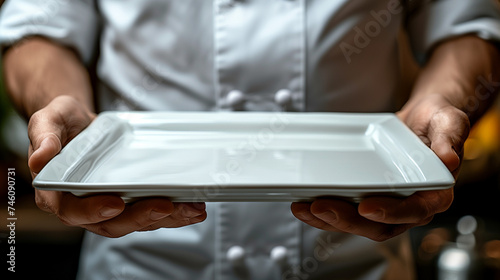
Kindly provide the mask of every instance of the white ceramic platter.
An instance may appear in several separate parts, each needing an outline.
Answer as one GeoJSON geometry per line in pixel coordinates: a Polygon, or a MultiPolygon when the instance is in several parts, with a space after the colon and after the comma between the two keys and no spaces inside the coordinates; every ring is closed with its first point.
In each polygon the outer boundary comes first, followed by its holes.
{"type": "Polygon", "coordinates": [[[453,177],[436,155],[393,114],[287,113],[261,113],[239,112],[230,113],[196,112],[171,113],[167,112],[107,112],[99,115],[93,123],[73,140],[38,174],[33,183],[36,188],[71,192],[77,195],[86,195],[100,193],[116,193],[128,200],[142,197],[166,196],[175,201],[304,201],[323,196],[337,196],[356,201],[368,196],[379,195],[409,196],[416,191],[443,189],[452,187],[454,183],[453,177]]]}

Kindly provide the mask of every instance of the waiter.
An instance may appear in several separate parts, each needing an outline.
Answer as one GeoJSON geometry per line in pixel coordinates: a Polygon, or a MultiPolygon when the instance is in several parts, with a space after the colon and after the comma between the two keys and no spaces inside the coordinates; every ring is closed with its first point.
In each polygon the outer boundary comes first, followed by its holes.
{"type": "MultiPolygon", "coordinates": [[[[498,2],[493,0],[438,0],[434,1],[362,0],[256,0],[170,1],[12,0],[5,2],[0,19],[0,34],[7,91],[20,112],[29,120],[28,133],[31,141],[28,164],[34,176],[64,146],[91,122],[98,111],[115,110],[217,111],[394,112],[435,152],[454,175],[458,173],[463,146],[470,124],[480,117],[494,97],[500,80],[498,50],[494,44],[500,37],[500,16],[498,2]],[[397,101],[402,94],[398,35],[402,30],[408,34],[413,52],[422,67],[408,100],[402,108],[397,101]],[[92,88],[87,68],[94,60],[97,64],[96,86],[92,88]]],[[[410,261],[404,249],[408,244],[406,231],[412,227],[428,223],[436,213],[446,210],[453,200],[453,190],[419,192],[407,198],[372,197],[356,205],[332,199],[319,199],[311,203],[171,203],[167,198],[150,198],[126,205],[118,196],[106,195],[78,198],[68,193],[36,190],[36,202],[41,209],[56,214],[64,224],[86,228],[89,232],[84,240],[79,279],[388,279],[396,274],[397,279],[411,279],[410,261]]]]}

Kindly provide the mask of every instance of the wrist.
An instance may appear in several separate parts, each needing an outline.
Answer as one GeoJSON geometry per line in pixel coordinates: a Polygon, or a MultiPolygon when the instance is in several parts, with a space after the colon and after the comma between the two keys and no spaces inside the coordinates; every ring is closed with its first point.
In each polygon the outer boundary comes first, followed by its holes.
{"type": "Polygon", "coordinates": [[[430,59],[424,67],[416,80],[410,100],[418,100],[424,98],[435,98],[435,94],[441,96],[443,101],[467,114],[469,118],[473,121],[480,117],[492,102],[500,88],[500,67],[499,52],[497,48],[492,44],[474,36],[463,36],[442,43],[434,49],[430,59]]]}
{"type": "Polygon", "coordinates": [[[453,102],[453,99],[448,98],[445,94],[437,93],[427,93],[423,94],[415,94],[411,96],[411,97],[401,109],[398,113],[398,115],[404,122],[408,116],[412,116],[417,111],[419,115],[422,114],[432,114],[440,110],[447,109],[451,108],[459,110],[463,112],[463,110],[453,102]]]}
{"type": "Polygon", "coordinates": [[[14,46],[7,50],[4,56],[3,62],[6,90],[14,104],[23,116],[30,118],[32,114],[48,105],[53,100],[57,97],[63,95],[67,95],[72,96],[91,111],[94,111],[93,106],[92,91],[89,77],[87,71],[73,51],[46,39],[38,37],[34,37],[23,41],[21,44],[14,46]]]}

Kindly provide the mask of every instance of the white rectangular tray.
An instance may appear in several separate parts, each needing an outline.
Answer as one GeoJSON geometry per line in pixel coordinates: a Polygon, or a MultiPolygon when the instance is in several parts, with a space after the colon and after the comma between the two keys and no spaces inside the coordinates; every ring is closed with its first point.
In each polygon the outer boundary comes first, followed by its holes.
{"type": "Polygon", "coordinates": [[[261,113],[239,112],[230,113],[200,112],[171,113],[167,112],[107,112],[99,115],[93,123],[73,140],[38,174],[33,183],[38,189],[66,191],[79,195],[102,193],[117,193],[127,200],[143,197],[166,196],[176,201],[305,201],[322,196],[337,196],[356,201],[371,195],[390,195],[407,196],[417,191],[443,189],[454,186],[454,178],[436,155],[393,114],[288,113],[261,113]]]}

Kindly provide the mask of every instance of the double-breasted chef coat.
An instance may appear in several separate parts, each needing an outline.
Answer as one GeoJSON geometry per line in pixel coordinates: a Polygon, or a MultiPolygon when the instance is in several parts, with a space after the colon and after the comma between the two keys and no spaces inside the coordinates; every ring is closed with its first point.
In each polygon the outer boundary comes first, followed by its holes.
{"type": "MultiPolygon", "coordinates": [[[[500,36],[500,17],[498,1],[492,0],[163,0],[7,0],[0,13],[0,42],[3,49],[31,35],[40,35],[75,49],[86,66],[96,62],[98,83],[96,91],[98,110],[227,111],[281,111],[392,112],[401,107],[405,94],[402,85],[400,34],[407,35],[415,58],[423,64],[433,46],[452,37],[472,33],[489,40],[498,40],[500,36]]],[[[208,219],[201,223],[181,228],[135,233],[116,239],[105,238],[91,233],[85,234],[78,279],[222,279],[388,279],[397,272],[396,279],[412,279],[406,234],[381,243],[349,234],[328,232],[309,227],[292,216],[289,203],[234,203],[207,203],[208,219]]]]}

